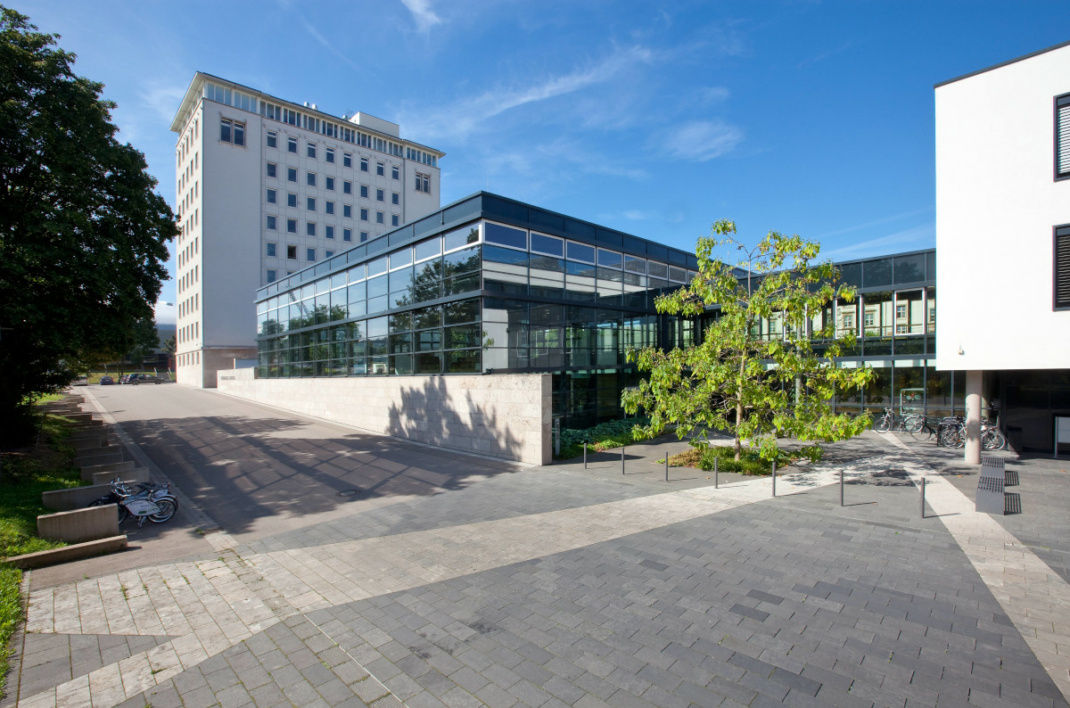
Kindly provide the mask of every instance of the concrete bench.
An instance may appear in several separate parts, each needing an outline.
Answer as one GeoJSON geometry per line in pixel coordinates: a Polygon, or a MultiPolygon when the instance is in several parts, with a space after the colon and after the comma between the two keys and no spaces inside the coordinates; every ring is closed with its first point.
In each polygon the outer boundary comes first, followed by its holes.
{"type": "Polygon", "coordinates": [[[148,470],[144,468],[128,470],[119,475],[112,473],[101,473],[102,479],[94,480],[94,484],[65,489],[53,490],[42,492],[42,505],[49,509],[60,511],[65,511],[85,508],[92,502],[108,494],[111,489],[110,482],[118,476],[127,484],[134,484],[144,481],[148,481],[148,470]]]}
{"type": "Polygon", "coordinates": [[[96,483],[94,480],[99,473],[112,473],[112,480],[116,476],[121,476],[127,471],[135,469],[136,463],[131,460],[129,461],[124,461],[81,466],[81,475],[82,481],[96,483]]]}
{"type": "Polygon", "coordinates": [[[127,535],[118,535],[110,537],[71,545],[55,549],[9,557],[4,560],[18,568],[27,569],[37,568],[92,557],[127,549],[128,545],[127,535]]]}
{"type": "Polygon", "coordinates": [[[38,536],[44,539],[72,543],[80,543],[118,536],[118,513],[115,505],[106,505],[37,516],[38,536]]]}

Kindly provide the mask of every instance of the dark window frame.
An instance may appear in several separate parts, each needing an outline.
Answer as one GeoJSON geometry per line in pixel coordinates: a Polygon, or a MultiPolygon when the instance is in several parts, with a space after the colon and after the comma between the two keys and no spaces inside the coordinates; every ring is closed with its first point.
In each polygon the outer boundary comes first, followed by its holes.
{"type": "Polygon", "coordinates": [[[1070,311],[1070,224],[1053,227],[1053,293],[1053,311],[1070,311]],[[1063,298],[1060,298],[1059,282],[1060,278],[1060,254],[1062,257],[1063,263],[1062,273],[1064,284],[1063,291],[1063,298]]]}
{"type": "Polygon", "coordinates": [[[1064,136],[1060,136],[1060,109],[1067,109],[1068,117],[1068,128],[1070,128],[1070,93],[1054,97],[1053,143],[1054,147],[1053,153],[1053,167],[1054,181],[1061,181],[1070,179],[1070,165],[1064,172],[1060,172],[1060,137],[1063,137],[1066,141],[1070,141],[1070,131],[1064,136]]]}

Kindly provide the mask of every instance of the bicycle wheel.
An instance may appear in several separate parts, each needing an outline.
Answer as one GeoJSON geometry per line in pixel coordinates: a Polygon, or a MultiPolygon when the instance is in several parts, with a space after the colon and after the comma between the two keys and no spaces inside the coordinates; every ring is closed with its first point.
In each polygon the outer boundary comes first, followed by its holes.
{"type": "Polygon", "coordinates": [[[922,423],[916,430],[912,428],[909,432],[915,440],[926,441],[931,440],[936,433],[922,418],[922,423]]]}
{"type": "Polygon", "coordinates": [[[154,502],[160,510],[158,514],[149,515],[149,520],[154,523],[163,523],[171,519],[177,511],[177,501],[167,497],[156,500],[154,502]]]}
{"type": "Polygon", "coordinates": [[[876,432],[880,433],[884,433],[888,432],[890,426],[890,422],[888,416],[886,415],[875,420],[873,428],[876,432]]]}
{"type": "Polygon", "coordinates": [[[1006,439],[998,429],[990,428],[982,434],[982,449],[991,451],[1004,449],[1006,443],[1006,439]]]}
{"type": "Polygon", "coordinates": [[[920,432],[925,424],[925,415],[913,414],[906,417],[903,423],[904,427],[908,432],[912,433],[920,432]]]}

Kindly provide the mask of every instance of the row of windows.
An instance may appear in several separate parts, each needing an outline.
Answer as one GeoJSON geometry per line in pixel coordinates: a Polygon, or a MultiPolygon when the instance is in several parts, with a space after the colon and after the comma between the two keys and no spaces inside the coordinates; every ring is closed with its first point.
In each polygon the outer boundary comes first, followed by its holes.
{"type": "Polygon", "coordinates": [[[178,365],[183,366],[199,364],[199,352],[194,352],[190,353],[182,354],[177,355],[178,361],[178,365]]]}
{"type": "MultiPolygon", "coordinates": [[[[317,222],[307,221],[305,225],[305,236],[319,236],[319,226],[317,222]]],[[[266,215],[265,228],[269,231],[278,231],[278,217],[274,215],[266,215]]],[[[293,218],[286,218],[286,233],[298,233],[298,220],[293,218]]],[[[370,213],[368,209],[362,207],[359,211],[359,221],[370,222],[370,213]]],[[[324,225],[324,235],[328,238],[335,238],[335,225],[324,225]]],[[[387,215],[383,212],[375,212],[375,223],[385,225],[387,215]]],[[[352,241],[352,229],[344,228],[342,232],[344,241],[352,241]]],[[[350,205],[344,205],[342,217],[352,218],[352,213],[350,205]]],[[[400,217],[395,214],[390,216],[390,224],[395,227],[400,225],[400,217]]],[[[333,209],[328,209],[326,214],[334,214],[333,209]]],[[[368,240],[362,237],[361,242],[368,240]]],[[[315,211],[314,206],[309,209],[315,211]]],[[[361,231],[362,235],[368,233],[361,231]]]]}
{"type": "MultiPolygon", "coordinates": [[[[319,147],[316,143],[306,142],[306,156],[310,159],[318,159],[319,147]]],[[[277,148],[278,136],[276,131],[266,131],[266,143],[268,147],[277,148]]],[[[298,155],[298,139],[294,137],[287,137],[287,152],[298,155]]],[[[327,146],[324,150],[324,158],[327,163],[336,163],[336,149],[327,146]]],[[[353,168],[353,153],[342,152],[342,165],[346,168],[353,168]]],[[[376,161],[376,175],[385,177],[387,164],[381,161],[376,161]]],[[[360,170],[365,173],[370,171],[370,158],[360,157],[360,170]]],[[[392,179],[400,180],[400,168],[396,165],[390,165],[392,179]]]]}
{"type": "MultiPolygon", "coordinates": [[[[267,188],[265,198],[267,203],[273,204],[278,203],[278,190],[271,188],[267,188]]],[[[294,193],[288,193],[287,206],[298,207],[298,195],[294,193]]],[[[379,202],[386,203],[386,192],[382,189],[377,189],[375,199],[379,202]]],[[[370,189],[365,185],[360,185],[359,193],[362,198],[370,198],[370,189]]],[[[396,192],[392,192],[390,202],[394,205],[400,205],[400,195],[396,192]]],[[[332,192],[335,188],[333,178],[329,177],[326,180],[326,189],[332,192]]],[[[343,194],[352,194],[352,183],[347,181],[344,185],[343,194]]],[[[316,198],[308,197],[306,202],[311,210],[315,209],[316,198]]],[[[327,201],[329,208],[333,209],[334,202],[327,201]]],[[[310,186],[315,186],[315,180],[310,181],[310,186]]]]}

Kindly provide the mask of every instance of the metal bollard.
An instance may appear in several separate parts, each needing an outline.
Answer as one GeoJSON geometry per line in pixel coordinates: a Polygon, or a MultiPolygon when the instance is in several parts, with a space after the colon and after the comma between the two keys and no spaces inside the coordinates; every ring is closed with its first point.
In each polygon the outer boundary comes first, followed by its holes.
{"type": "Polygon", "coordinates": [[[772,496],[776,498],[776,461],[774,460],[772,464],[772,496]]]}
{"type": "Polygon", "coordinates": [[[715,457],[714,477],[715,485],[715,489],[719,488],[719,458],[715,457]]]}
{"type": "Polygon", "coordinates": [[[922,519],[926,518],[926,478],[922,477],[921,480],[921,517],[922,519]]]}
{"type": "Polygon", "coordinates": [[[623,476],[625,473],[625,451],[626,447],[622,444],[621,464],[622,474],[623,476]]]}
{"type": "Polygon", "coordinates": [[[666,451],[665,462],[665,481],[668,482],[669,480],[669,455],[666,451]]]}
{"type": "Polygon", "coordinates": [[[587,444],[585,441],[583,444],[583,460],[584,470],[588,469],[587,468],[587,444]]]}
{"type": "Polygon", "coordinates": [[[844,472],[842,469],[840,472],[840,506],[843,507],[844,505],[844,472]]]}

